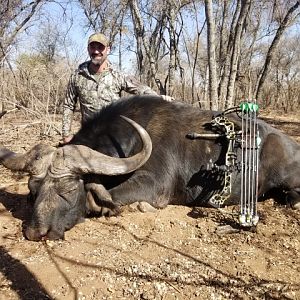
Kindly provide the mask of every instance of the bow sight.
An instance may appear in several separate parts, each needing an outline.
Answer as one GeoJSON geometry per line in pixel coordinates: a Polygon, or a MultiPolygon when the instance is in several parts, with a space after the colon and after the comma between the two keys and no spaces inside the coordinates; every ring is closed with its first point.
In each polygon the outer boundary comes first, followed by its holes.
{"type": "Polygon", "coordinates": [[[230,108],[215,116],[210,123],[213,131],[218,133],[191,133],[186,136],[192,139],[216,139],[220,137],[225,137],[228,142],[228,147],[225,156],[225,165],[215,165],[211,159],[206,169],[213,171],[217,171],[223,173],[224,179],[223,189],[218,193],[214,194],[209,200],[209,204],[218,208],[224,205],[231,194],[233,177],[233,172],[239,172],[241,176],[240,209],[239,221],[242,226],[255,226],[258,222],[257,208],[258,190],[258,150],[261,142],[257,124],[258,105],[254,102],[243,102],[237,107],[230,108]],[[235,130],[235,125],[227,115],[235,112],[241,120],[241,129],[238,131],[235,130]],[[241,159],[238,161],[237,149],[241,148],[241,159]]]}

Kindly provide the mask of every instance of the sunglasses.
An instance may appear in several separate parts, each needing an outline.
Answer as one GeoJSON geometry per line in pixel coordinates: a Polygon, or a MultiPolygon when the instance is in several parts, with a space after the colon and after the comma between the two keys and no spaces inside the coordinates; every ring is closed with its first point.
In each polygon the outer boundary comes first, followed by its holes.
{"type": "Polygon", "coordinates": [[[97,50],[101,52],[105,50],[106,46],[98,42],[91,42],[88,46],[90,50],[97,50]]]}

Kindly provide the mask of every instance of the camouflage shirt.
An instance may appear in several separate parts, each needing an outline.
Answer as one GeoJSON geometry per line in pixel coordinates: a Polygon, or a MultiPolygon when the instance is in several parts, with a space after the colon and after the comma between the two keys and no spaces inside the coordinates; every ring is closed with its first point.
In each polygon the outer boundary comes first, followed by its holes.
{"type": "Polygon", "coordinates": [[[115,69],[110,64],[108,69],[98,74],[91,74],[88,69],[89,61],[87,61],[80,65],[76,71],[71,76],[68,85],[65,99],[63,107],[63,120],[62,131],[63,137],[70,135],[72,119],[73,119],[73,113],[79,100],[82,118],[83,122],[93,115],[96,112],[111,102],[119,99],[122,91],[132,94],[157,94],[150,87],[143,85],[134,78],[134,77],[126,75],[115,69]]]}

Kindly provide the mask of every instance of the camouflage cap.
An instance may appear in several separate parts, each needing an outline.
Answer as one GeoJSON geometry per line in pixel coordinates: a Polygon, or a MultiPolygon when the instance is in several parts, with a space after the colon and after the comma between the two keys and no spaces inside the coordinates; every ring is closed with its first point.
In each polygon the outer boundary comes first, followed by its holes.
{"type": "Polygon", "coordinates": [[[100,43],[106,47],[109,45],[109,41],[107,37],[104,34],[100,33],[95,33],[91,35],[88,40],[88,44],[93,43],[91,42],[96,42],[100,43]]]}

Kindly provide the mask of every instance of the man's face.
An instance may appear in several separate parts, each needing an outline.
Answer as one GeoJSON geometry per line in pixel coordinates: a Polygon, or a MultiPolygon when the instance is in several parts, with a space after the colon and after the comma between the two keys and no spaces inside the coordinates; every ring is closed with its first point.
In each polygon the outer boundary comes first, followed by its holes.
{"type": "Polygon", "coordinates": [[[98,42],[91,42],[88,46],[88,52],[90,57],[93,64],[98,65],[102,65],[102,63],[106,60],[110,50],[110,48],[105,46],[102,44],[98,42]]]}

